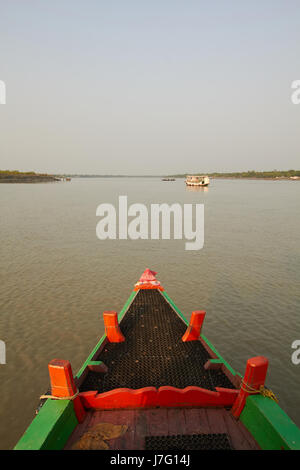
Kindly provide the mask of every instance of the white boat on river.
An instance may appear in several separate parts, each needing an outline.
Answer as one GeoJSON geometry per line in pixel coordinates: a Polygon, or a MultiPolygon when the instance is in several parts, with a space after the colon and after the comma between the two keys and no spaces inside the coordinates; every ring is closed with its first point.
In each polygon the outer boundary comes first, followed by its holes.
{"type": "Polygon", "coordinates": [[[192,175],[188,175],[185,181],[186,185],[189,186],[208,186],[210,183],[209,177],[207,175],[201,176],[192,175]]]}

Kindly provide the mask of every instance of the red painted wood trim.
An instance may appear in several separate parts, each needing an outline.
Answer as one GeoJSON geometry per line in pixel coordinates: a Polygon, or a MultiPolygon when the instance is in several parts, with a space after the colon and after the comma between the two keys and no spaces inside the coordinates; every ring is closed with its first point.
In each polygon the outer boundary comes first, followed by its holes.
{"type": "Polygon", "coordinates": [[[198,340],[201,332],[202,327],[206,313],[205,311],[193,311],[190,320],[189,325],[185,333],[182,338],[183,343],[184,342],[189,341],[193,341],[198,340]]]}
{"type": "Polygon", "coordinates": [[[86,411],[79,396],[77,396],[73,401],[73,405],[75,414],[79,423],[82,423],[85,419],[86,415],[86,411]]]}
{"type": "Polygon", "coordinates": [[[210,406],[230,406],[235,400],[238,394],[238,390],[222,388],[216,388],[216,392],[197,387],[190,386],[183,389],[179,389],[169,386],[168,386],[158,388],[158,406],[163,407],[184,407],[199,406],[203,407],[210,406]]]}
{"type": "Polygon", "coordinates": [[[245,372],[244,377],[241,383],[241,388],[239,392],[238,396],[231,410],[232,414],[235,418],[239,418],[240,415],[244,407],[246,402],[246,398],[251,394],[250,388],[254,390],[259,390],[260,386],[264,386],[268,368],[268,359],[263,356],[259,356],[248,359],[245,372]]]}
{"type": "Polygon", "coordinates": [[[48,367],[49,374],[51,387],[51,394],[56,397],[66,397],[73,396],[77,391],[74,380],[71,365],[69,361],[60,359],[54,359],[49,362],[48,367]]]}
{"type": "Polygon", "coordinates": [[[98,394],[97,391],[82,392],[80,395],[81,400],[84,406],[89,409],[104,409],[144,408],[156,406],[157,391],[155,387],[147,387],[135,390],[125,388],[121,388],[98,394]]]}
{"type": "Polygon", "coordinates": [[[154,285],[148,284],[150,285],[143,284],[145,285],[136,286],[134,289],[134,291],[136,291],[144,289],[157,289],[161,291],[164,291],[164,288],[160,285],[154,285]]]}
{"type": "MultiPolygon", "coordinates": [[[[51,386],[51,394],[53,397],[64,398],[64,397],[68,398],[74,396],[77,392],[77,390],[74,379],[71,365],[69,361],[65,360],[57,359],[53,359],[48,365],[49,374],[51,386]]],[[[75,413],[78,421],[80,423],[84,421],[86,413],[84,409],[79,396],[76,396],[73,400],[73,404],[75,413]]]]}
{"type": "Polygon", "coordinates": [[[119,409],[163,407],[183,407],[232,406],[239,392],[237,389],[216,388],[216,392],[192,386],[181,389],[169,386],[165,386],[158,389],[154,387],[147,387],[135,390],[125,388],[121,388],[99,394],[97,391],[84,392],[80,393],[81,402],[87,409],[119,409]]]}
{"type": "Polygon", "coordinates": [[[124,336],[121,331],[120,328],[118,321],[118,316],[117,312],[113,311],[105,311],[103,312],[103,316],[105,327],[105,333],[109,342],[115,343],[124,342],[125,340],[124,336]]]}

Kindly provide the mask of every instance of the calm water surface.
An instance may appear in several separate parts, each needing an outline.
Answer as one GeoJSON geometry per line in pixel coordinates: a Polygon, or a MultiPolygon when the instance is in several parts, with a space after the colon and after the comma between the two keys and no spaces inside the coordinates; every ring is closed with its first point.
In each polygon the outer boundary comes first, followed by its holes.
{"type": "Polygon", "coordinates": [[[204,333],[236,370],[243,373],[247,358],[264,354],[270,361],[267,385],[278,395],[282,407],[300,426],[300,367],[291,363],[291,343],[300,337],[300,183],[289,181],[214,180],[207,191],[186,189],[183,180],[163,182],[158,178],[133,179],[129,178],[105,179],[75,179],[70,183],[0,185],[0,236],[1,258],[0,311],[0,339],[5,341],[7,349],[7,365],[0,365],[0,449],[13,447],[31,421],[40,396],[48,387],[47,363],[55,357],[70,359],[76,373],[104,330],[101,315],[103,310],[120,310],[129,296],[133,285],[146,267],[156,270],[165,289],[188,319],[193,308],[207,310],[204,333]],[[185,251],[183,240],[170,241],[132,240],[99,241],[96,237],[96,208],[102,201],[117,204],[118,195],[128,195],[128,203],[205,203],[205,245],[201,251],[185,251]]]}

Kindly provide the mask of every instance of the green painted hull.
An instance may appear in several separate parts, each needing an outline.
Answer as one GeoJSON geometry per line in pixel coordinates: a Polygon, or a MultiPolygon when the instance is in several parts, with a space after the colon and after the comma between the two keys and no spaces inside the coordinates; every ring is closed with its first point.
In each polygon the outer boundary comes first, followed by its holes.
{"type": "MultiPolygon", "coordinates": [[[[253,395],[248,397],[240,419],[262,449],[271,450],[275,449],[300,450],[300,430],[284,412],[276,402],[260,395],[253,395]]],[[[48,399],[42,407],[15,447],[15,450],[62,450],[78,423],[71,400],[54,400],[48,399]]],[[[90,354],[76,375],[76,379],[80,379],[88,365],[100,364],[94,359],[107,337],[103,335],[90,354]]],[[[217,357],[211,362],[224,364],[233,376],[241,377],[222,357],[205,336],[201,334],[202,339],[217,357]]],[[[138,292],[133,291],[117,318],[121,321],[138,292]]],[[[188,326],[188,321],[164,290],[162,294],[166,300],[188,326]]]]}

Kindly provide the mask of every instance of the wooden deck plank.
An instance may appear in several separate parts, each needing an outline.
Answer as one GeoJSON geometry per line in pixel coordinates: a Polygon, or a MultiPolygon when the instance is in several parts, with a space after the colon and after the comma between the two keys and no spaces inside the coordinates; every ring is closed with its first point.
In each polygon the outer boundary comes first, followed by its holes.
{"type": "Polygon", "coordinates": [[[118,418],[119,422],[116,424],[126,425],[128,428],[126,432],[120,437],[115,440],[114,445],[114,449],[121,450],[125,449],[127,450],[131,450],[135,449],[134,439],[135,435],[135,417],[134,410],[120,410],[118,418]]]}
{"type": "Polygon", "coordinates": [[[66,449],[70,450],[75,443],[80,439],[82,435],[86,432],[90,425],[90,422],[92,418],[92,413],[87,413],[86,416],[85,421],[84,419],[83,423],[77,425],[77,426],[69,438],[65,448],[66,449]]]}
{"type": "Polygon", "coordinates": [[[147,411],[148,434],[152,436],[163,435],[168,435],[169,426],[168,425],[168,416],[167,409],[152,409],[150,410],[144,410],[147,411]]]}
{"type": "Polygon", "coordinates": [[[136,450],[141,450],[145,449],[145,436],[148,435],[148,423],[146,415],[146,414],[143,412],[147,410],[136,410],[135,417],[135,433],[134,437],[135,447],[136,450]]]}
{"type": "Polygon", "coordinates": [[[185,409],[184,412],[185,416],[186,428],[186,433],[189,434],[199,434],[199,425],[200,427],[199,420],[200,422],[199,415],[199,410],[197,409],[185,409]]]}
{"type": "MultiPolygon", "coordinates": [[[[237,422],[240,431],[244,436],[249,445],[252,450],[259,450],[260,448],[260,447],[256,441],[250,433],[245,427],[243,423],[240,421],[237,422]]],[[[232,417],[230,418],[234,420],[234,418],[232,417]]]]}
{"type": "Polygon", "coordinates": [[[197,410],[198,412],[198,434],[203,433],[209,433],[211,432],[209,423],[207,415],[207,410],[204,408],[202,408],[197,410]]]}
{"type": "Polygon", "coordinates": [[[95,411],[92,411],[90,412],[91,416],[88,428],[92,428],[97,424],[101,422],[103,422],[101,418],[103,412],[99,410],[95,411]]]}
{"type": "Polygon", "coordinates": [[[107,441],[111,450],[143,450],[145,447],[145,436],[189,434],[206,434],[227,433],[234,449],[241,450],[255,450],[260,448],[241,422],[234,419],[228,410],[212,408],[187,409],[173,408],[163,409],[110,410],[109,410],[101,411],[92,411],[88,412],[85,421],[76,428],[69,439],[65,447],[67,449],[71,449],[74,444],[80,439],[83,434],[95,426],[100,423],[108,423],[128,426],[126,433],[121,437],[107,441]]]}
{"type": "Polygon", "coordinates": [[[130,428],[126,432],[126,438],[125,434],[122,436],[108,441],[109,449],[115,450],[119,450],[126,449],[128,444],[132,449],[132,443],[134,439],[134,415],[133,410],[106,410],[101,412],[101,422],[110,423],[118,425],[126,425],[130,428]]]}
{"type": "MultiPolygon", "coordinates": [[[[93,427],[98,424],[103,423],[120,424],[119,419],[119,413],[113,410],[111,411],[104,410],[106,411],[95,411],[93,419],[90,423],[94,425],[90,427],[93,427]]],[[[108,444],[110,449],[114,450],[118,447],[116,447],[116,443],[117,439],[109,439],[108,444]]]]}
{"type": "Polygon", "coordinates": [[[168,434],[171,435],[185,434],[186,432],[186,423],[185,418],[184,409],[178,408],[169,408],[168,410],[167,408],[168,426],[168,434]]]}
{"type": "Polygon", "coordinates": [[[219,433],[227,433],[227,429],[224,418],[223,413],[223,409],[211,408],[212,409],[207,409],[206,412],[209,424],[210,429],[212,434],[219,433]]]}
{"type": "Polygon", "coordinates": [[[251,450],[251,446],[248,441],[245,437],[243,433],[242,433],[237,421],[235,420],[229,411],[223,410],[223,414],[226,425],[227,431],[230,437],[230,439],[235,450],[251,450]]]}

